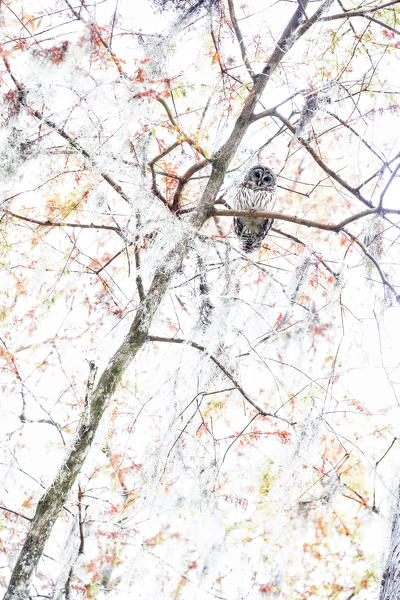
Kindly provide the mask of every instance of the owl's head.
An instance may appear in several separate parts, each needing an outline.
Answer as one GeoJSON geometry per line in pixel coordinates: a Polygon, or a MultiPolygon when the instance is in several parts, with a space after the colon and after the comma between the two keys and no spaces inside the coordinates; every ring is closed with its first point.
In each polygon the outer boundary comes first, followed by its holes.
{"type": "Polygon", "coordinates": [[[272,169],[266,166],[262,165],[256,165],[250,169],[245,178],[243,183],[251,183],[252,187],[261,188],[270,188],[276,186],[276,175],[272,169]]]}

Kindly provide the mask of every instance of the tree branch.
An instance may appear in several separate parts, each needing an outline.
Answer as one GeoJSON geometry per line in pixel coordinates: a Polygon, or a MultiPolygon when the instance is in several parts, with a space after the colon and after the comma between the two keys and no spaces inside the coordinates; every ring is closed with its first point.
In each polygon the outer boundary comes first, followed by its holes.
{"type": "Polygon", "coordinates": [[[124,200],[131,206],[131,200],[123,190],[121,186],[114,181],[111,176],[104,172],[99,170],[94,159],[87,150],[82,147],[79,142],[67,133],[64,129],[45,117],[41,112],[31,107],[26,103],[24,91],[24,87],[17,81],[12,72],[8,61],[5,55],[0,51],[6,68],[18,91],[19,95],[19,102],[24,106],[28,113],[32,115],[40,121],[44,123],[51,129],[56,132],[68,142],[71,146],[77,150],[94,169],[117,193],[124,200]]]}
{"type": "Polygon", "coordinates": [[[155,157],[148,163],[150,168],[152,179],[152,191],[154,195],[160,199],[165,206],[169,206],[168,201],[161,193],[158,188],[157,185],[156,175],[154,167],[155,163],[162,159],[165,156],[172,151],[182,143],[182,141],[175,142],[160,153],[155,157]]]}
{"type": "Polygon", "coordinates": [[[4,213],[14,218],[27,222],[45,227],[65,227],[85,229],[91,229],[108,230],[118,232],[122,231],[118,226],[106,225],[90,223],[90,224],[85,223],[55,222],[48,219],[44,221],[30,217],[23,216],[15,213],[8,209],[2,209],[4,213]]]}
{"type": "MultiPolygon", "coordinates": [[[[308,247],[307,244],[295,236],[274,227],[270,230],[297,243],[304,247],[308,247]]],[[[315,257],[326,269],[335,279],[338,277],[338,274],[334,272],[324,260],[319,253],[311,249],[310,250],[315,257]]]]}
{"type": "Polygon", "coordinates": [[[209,216],[249,217],[248,216],[254,217],[269,218],[291,222],[308,227],[329,231],[337,233],[344,230],[343,228],[350,223],[374,214],[396,214],[400,215],[400,209],[382,209],[378,208],[369,209],[351,216],[336,224],[327,224],[316,221],[295,216],[287,215],[279,213],[264,211],[249,211],[229,209],[214,209],[213,213],[209,216]]]}
{"type": "Polygon", "coordinates": [[[381,279],[383,285],[389,288],[393,294],[397,302],[400,302],[400,294],[387,279],[384,274],[378,262],[368,251],[362,242],[355,236],[347,230],[343,228],[343,232],[359,246],[362,250],[365,255],[374,265],[378,272],[381,279]]]}
{"type": "Polygon", "coordinates": [[[385,166],[387,164],[384,160],[359,133],[345,121],[343,120],[337,115],[327,110],[327,114],[334,118],[350,131],[350,132],[358,138],[385,166]]]}
{"type": "Polygon", "coordinates": [[[397,34],[400,34],[400,31],[399,31],[387,24],[369,15],[369,13],[379,11],[383,9],[400,3],[400,0],[395,0],[381,6],[364,9],[344,11],[344,12],[326,16],[319,19],[321,22],[325,22],[330,21],[352,17],[362,17],[367,19],[397,34]]]}
{"type": "Polygon", "coordinates": [[[171,111],[166,101],[161,97],[157,95],[156,99],[164,108],[167,113],[169,119],[174,128],[179,134],[181,138],[178,143],[186,142],[202,155],[204,158],[209,159],[206,152],[198,145],[196,141],[187,136],[181,129],[173,116],[171,111]]]}
{"type": "Polygon", "coordinates": [[[184,188],[194,174],[208,165],[209,161],[205,159],[201,161],[194,164],[179,178],[179,182],[176,190],[174,195],[171,207],[173,212],[177,212],[180,207],[180,199],[184,188]]]}
{"type": "MultiPolygon", "coordinates": [[[[351,186],[324,163],[319,156],[303,138],[297,137],[298,140],[321,168],[324,171],[333,179],[365,205],[372,208],[373,204],[361,195],[359,188],[355,188],[351,186]]],[[[275,116],[293,133],[295,133],[296,129],[285,117],[275,110],[275,116]]]]}
{"type": "Polygon", "coordinates": [[[230,16],[233,28],[240,47],[242,58],[247,70],[247,71],[252,80],[255,75],[248,58],[246,48],[244,43],[242,34],[237,21],[235,11],[233,0],[228,0],[228,4],[230,16]]]}
{"type": "Polygon", "coordinates": [[[397,174],[400,168],[400,161],[397,166],[396,166],[389,179],[381,193],[379,201],[379,209],[381,209],[383,204],[384,197],[389,188],[397,174]]]}
{"type": "MultiPolygon", "coordinates": [[[[400,31],[373,17],[366,14],[361,14],[357,15],[352,15],[352,16],[364,18],[379,25],[384,28],[397,34],[398,35],[400,35],[400,31]]],[[[349,15],[345,14],[344,16],[345,18],[349,15]]]]}
{"type": "Polygon", "coordinates": [[[205,347],[192,341],[179,338],[169,338],[150,335],[152,336],[148,336],[148,341],[166,343],[185,344],[205,353],[207,356],[224,374],[233,384],[247,402],[253,406],[257,410],[260,415],[281,420],[292,426],[295,424],[282,417],[279,417],[273,413],[268,413],[263,409],[248,395],[232,373],[213,355],[209,354],[205,347]]]}
{"type": "MultiPolygon", "coordinates": [[[[120,62],[108,43],[105,40],[101,34],[100,30],[92,20],[89,25],[82,17],[81,14],[77,12],[68,0],[64,0],[68,6],[75,18],[94,30],[99,40],[103,46],[108,52],[116,67],[120,75],[126,77],[125,73],[124,73],[120,62]]],[[[82,6],[87,9],[83,2],[82,6]]],[[[114,20],[115,18],[115,12],[114,14],[114,20]]]]}

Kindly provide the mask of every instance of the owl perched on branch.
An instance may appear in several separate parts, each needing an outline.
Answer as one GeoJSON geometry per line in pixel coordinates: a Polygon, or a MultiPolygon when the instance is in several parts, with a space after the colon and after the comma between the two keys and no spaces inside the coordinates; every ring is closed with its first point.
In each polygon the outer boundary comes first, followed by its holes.
{"type": "MultiPolygon", "coordinates": [[[[250,169],[239,188],[234,201],[234,209],[238,210],[259,211],[272,211],[276,200],[276,175],[272,169],[263,165],[256,165],[250,169]]],[[[241,239],[243,250],[248,253],[252,252],[259,249],[263,240],[272,226],[273,219],[258,217],[234,217],[234,228],[235,234],[241,239]]]]}

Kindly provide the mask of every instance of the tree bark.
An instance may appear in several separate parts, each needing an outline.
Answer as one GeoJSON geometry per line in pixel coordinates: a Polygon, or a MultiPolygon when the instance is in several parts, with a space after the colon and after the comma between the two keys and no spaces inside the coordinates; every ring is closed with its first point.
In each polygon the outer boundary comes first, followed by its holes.
{"type": "Polygon", "coordinates": [[[386,564],[382,580],[379,600],[394,600],[400,598],[400,486],[399,488],[397,501],[392,526],[390,545],[389,552],[387,557],[386,564]]]}
{"type": "MultiPolygon", "coordinates": [[[[74,441],[56,477],[40,500],[27,535],[14,568],[8,588],[3,600],[28,600],[30,583],[58,515],[67,498],[92,444],[93,439],[109,400],[120,381],[123,374],[147,339],[152,320],[168,287],[170,281],[180,266],[190,246],[193,232],[191,227],[183,227],[181,238],[156,271],[148,292],[139,307],[128,333],[102,374],[95,389],[91,393],[79,423],[74,441]]],[[[247,98],[240,114],[229,137],[212,158],[212,171],[198,206],[191,220],[191,226],[196,229],[200,229],[207,219],[213,215],[214,203],[229,164],[251,123],[255,107],[268,82],[270,76],[279,64],[283,57],[301,36],[316,22],[321,14],[329,7],[333,0],[324,0],[310,19],[304,20],[304,12],[309,0],[303,0],[302,5],[297,8],[281,36],[269,60],[261,73],[255,77],[254,85],[247,98]]]]}

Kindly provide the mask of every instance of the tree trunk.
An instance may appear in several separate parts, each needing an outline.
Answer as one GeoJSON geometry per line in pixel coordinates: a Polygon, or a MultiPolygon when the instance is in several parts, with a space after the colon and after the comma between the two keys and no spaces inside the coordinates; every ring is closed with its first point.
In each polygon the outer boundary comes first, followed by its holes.
{"type": "Polygon", "coordinates": [[[400,598],[400,487],[398,493],[398,497],[393,520],[389,552],[386,560],[386,564],[383,576],[379,600],[395,600],[400,598]]]}

